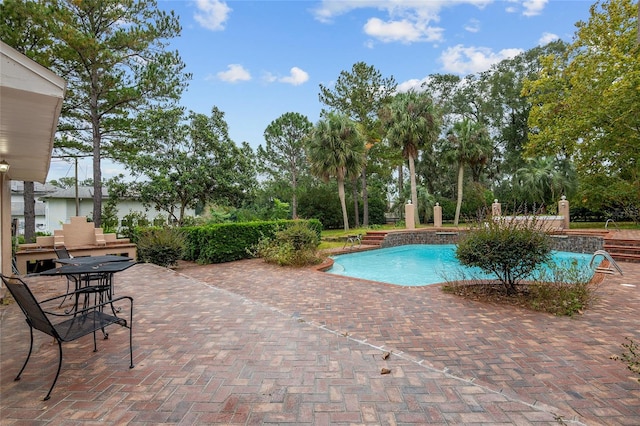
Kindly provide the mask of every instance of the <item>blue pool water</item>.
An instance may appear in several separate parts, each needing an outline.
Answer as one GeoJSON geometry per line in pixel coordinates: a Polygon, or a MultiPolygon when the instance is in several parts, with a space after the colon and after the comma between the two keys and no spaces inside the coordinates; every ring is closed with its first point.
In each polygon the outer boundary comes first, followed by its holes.
{"type": "MultiPolygon", "coordinates": [[[[456,245],[406,245],[396,247],[332,256],[334,263],[333,267],[327,271],[329,273],[406,286],[419,286],[460,279],[482,278],[496,278],[482,272],[480,268],[462,266],[455,256],[456,245]]],[[[592,255],[567,252],[561,252],[553,251],[552,256],[553,262],[562,265],[575,261],[580,269],[591,270],[589,266],[592,255]]]]}

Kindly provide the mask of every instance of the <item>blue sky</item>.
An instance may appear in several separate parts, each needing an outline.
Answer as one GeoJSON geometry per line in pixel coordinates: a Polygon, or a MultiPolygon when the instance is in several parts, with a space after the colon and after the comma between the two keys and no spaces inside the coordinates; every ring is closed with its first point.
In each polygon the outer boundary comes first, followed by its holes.
{"type": "MultiPolygon", "coordinates": [[[[350,71],[354,63],[362,61],[377,68],[385,78],[393,76],[402,91],[417,86],[431,73],[453,73],[461,76],[486,70],[494,63],[555,39],[573,40],[576,22],[588,20],[591,1],[567,0],[447,0],[291,0],[287,1],[253,0],[157,0],[161,8],[174,11],[180,17],[182,35],[171,42],[169,49],[177,49],[193,77],[181,103],[189,110],[209,115],[214,105],[224,112],[231,138],[239,145],[246,140],[254,149],[264,143],[263,132],[270,122],[287,112],[299,112],[315,123],[323,106],[318,100],[319,84],[331,87],[342,70],[350,71]]],[[[53,161],[48,180],[74,175],[73,165],[53,161]]],[[[103,177],[108,178],[124,170],[120,166],[103,161],[103,177]]],[[[91,177],[90,158],[79,163],[79,179],[91,177]]]]}

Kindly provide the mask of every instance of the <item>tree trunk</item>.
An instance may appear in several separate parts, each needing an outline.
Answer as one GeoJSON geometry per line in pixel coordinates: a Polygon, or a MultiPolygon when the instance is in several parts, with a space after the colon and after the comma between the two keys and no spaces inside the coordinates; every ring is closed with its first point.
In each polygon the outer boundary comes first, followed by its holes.
{"type": "Polygon", "coordinates": [[[297,211],[297,177],[294,172],[292,179],[292,203],[291,201],[292,207],[292,219],[295,220],[298,218],[297,211]]]}
{"type": "Polygon", "coordinates": [[[401,198],[403,191],[404,178],[403,173],[403,164],[398,165],[398,179],[397,184],[398,194],[401,198]]]}
{"type": "Polygon", "coordinates": [[[24,213],[23,211],[25,225],[24,232],[25,243],[31,243],[35,242],[35,207],[34,186],[34,182],[23,182],[23,187],[24,213]]]}
{"type": "Polygon", "coordinates": [[[346,205],[345,189],[344,184],[344,179],[338,179],[338,185],[339,199],[340,199],[343,216],[344,228],[345,231],[349,231],[348,215],[346,205]]]}
{"type": "Polygon", "coordinates": [[[454,226],[458,226],[460,214],[463,195],[463,187],[464,167],[464,163],[459,163],[458,175],[457,202],[455,215],[454,222],[454,226]]]}
{"type": "Polygon", "coordinates": [[[98,110],[98,94],[97,90],[99,77],[95,69],[91,74],[91,91],[89,108],[92,122],[93,160],[93,185],[94,189],[93,200],[93,217],[94,227],[100,228],[102,224],[102,188],[101,165],[101,139],[100,120],[98,110]]]}
{"type": "Polygon", "coordinates": [[[298,219],[297,210],[297,199],[296,190],[294,189],[292,196],[292,219],[294,220],[298,219]]]}
{"type": "Polygon", "coordinates": [[[93,199],[93,217],[94,227],[98,228],[101,227],[102,220],[101,216],[102,210],[102,185],[101,178],[100,155],[99,144],[98,147],[94,147],[93,154],[93,186],[94,190],[93,199]]]}
{"type": "Polygon", "coordinates": [[[353,186],[352,191],[353,191],[354,213],[354,224],[355,228],[359,228],[359,211],[358,194],[357,187],[358,179],[354,178],[352,182],[353,186]]]}
{"type": "Polygon", "coordinates": [[[411,194],[412,204],[414,205],[415,215],[415,223],[417,226],[420,222],[419,219],[418,206],[417,187],[415,173],[415,165],[414,161],[413,156],[409,155],[409,167],[411,187],[411,194]]]}
{"type": "Polygon", "coordinates": [[[184,203],[181,203],[180,207],[180,211],[179,215],[180,215],[178,222],[178,226],[182,226],[184,222],[184,218],[185,212],[186,207],[184,203]]]}
{"type": "Polygon", "coordinates": [[[362,188],[363,210],[363,224],[364,228],[369,226],[369,222],[368,199],[367,183],[366,172],[366,166],[364,166],[362,172],[362,188]]]}
{"type": "MultiPolygon", "coordinates": [[[[404,180],[403,175],[403,164],[401,163],[398,167],[398,184],[397,182],[398,190],[398,199],[402,201],[403,187],[404,180]]],[[[399,214],[399,218],[403,218],[404,216],[404,210],[401,205],[398,208],[399,214]]]]}

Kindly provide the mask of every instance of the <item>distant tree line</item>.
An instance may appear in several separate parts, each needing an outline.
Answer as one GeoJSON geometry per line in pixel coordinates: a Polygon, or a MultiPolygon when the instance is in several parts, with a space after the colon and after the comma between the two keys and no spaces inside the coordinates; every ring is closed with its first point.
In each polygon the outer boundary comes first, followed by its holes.
{"type": "MultiPolygon", "coordinates": [[[[496,64],[486,71],[462,77],[450,74],[434,74],[409,91],[399,91],[393,76],[385,77],[372,65],[357,61],[350,70],[341,72],[332,88],[320,85],[318,99],[324,107],[317,124],[293,110],[274,119],[264,131],[264,142],[256,149],[231,141],[223,112],[213,105],[209,116],[180,108],[177,103],[190,78],[178,52],[166,51],[167,41],[181,33],[177,15],[159,10],[154,0],[106,0],[33,2],[22,0],[6,0],[0,3],[0,36],[7,43],[64,77],[69,83],[55,148],[68,153],[92,153],[94,161],[94,194],[102,194],[101,158],[107,157],[123,163],[137,179],[126,188],[144,202],[166,212],[176,222],[184,224],[186,208],[195,208],[210,220],[240,220],[283,216],[320,219],[326,227],[368,226],[385,222],[385,214],[400,218],[408,199],[417,207],[417,221],[428,221],[435,202],[442,205],[445,217],[457,224],[497,198],[508,208],[554,211],[559,196],[566,195],[575,211],[596,218],[616,212],[622,217],[640,220],[640,59],[637,25],[638,4],[629,0],[609,0],[593,4],[588,22],[578,22],[572,43],[557,41],[534,48],[496,64]]],[[[93,219],[100,226],[103,204],[99,195],[95,201],[93,219]]]]}

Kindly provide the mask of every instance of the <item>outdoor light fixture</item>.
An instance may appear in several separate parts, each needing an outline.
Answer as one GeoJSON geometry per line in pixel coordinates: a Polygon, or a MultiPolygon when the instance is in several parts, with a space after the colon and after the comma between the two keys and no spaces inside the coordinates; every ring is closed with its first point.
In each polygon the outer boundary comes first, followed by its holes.
{"type": "Polygon", "coordinates": [[[1,160],[3,161],[0,161],[0,173],[6,173],[9,171],[10,167],[10,166],[5,160],[1,160]]]}

